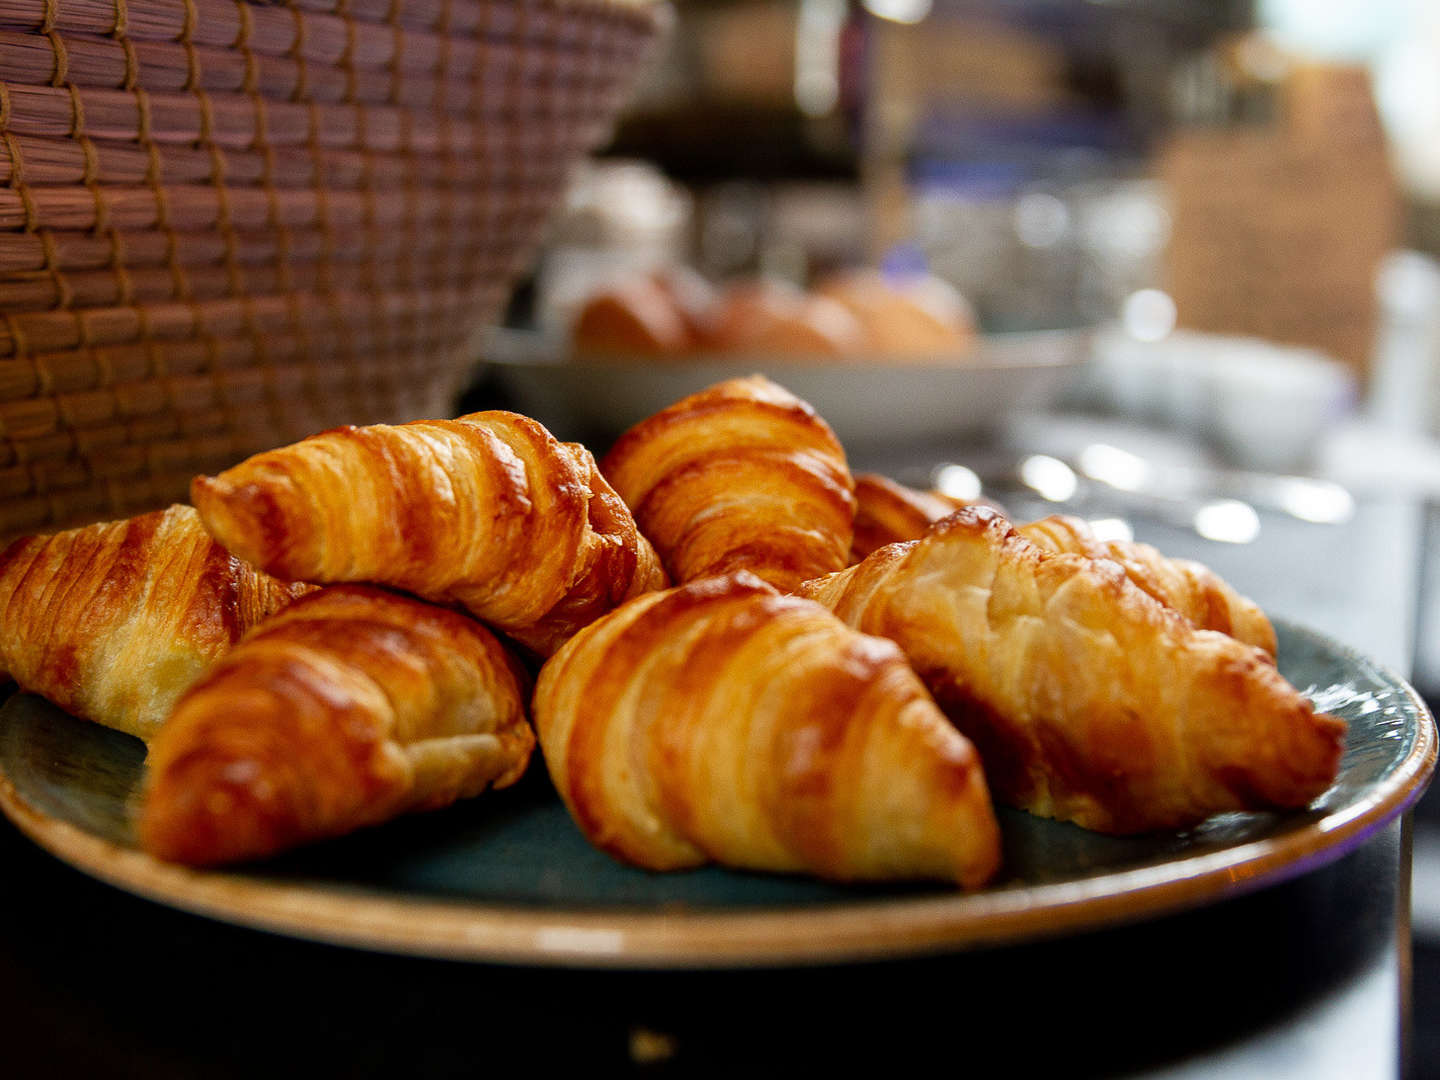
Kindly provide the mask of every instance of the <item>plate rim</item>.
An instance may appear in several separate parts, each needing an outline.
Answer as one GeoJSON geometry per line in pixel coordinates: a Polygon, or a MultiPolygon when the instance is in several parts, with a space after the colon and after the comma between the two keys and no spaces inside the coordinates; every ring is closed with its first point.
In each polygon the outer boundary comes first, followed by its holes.
{"type": "Polygon", "coordinates": [[[1057,882],[939,896],[874,898],[812,906],[724,911],[672,909],[644,912],[508,906],[496,903],[384,894],[364,888],[264,880],[232,871],[204,871],[168,864],[46,814],[26,801],[0,769],[0,807],[19,830],[47,852],[98,880],[166,906],[238,925],[312,941],[411,956],[538,967],[665,969],[820,965],[958,951],[1040,940],[1173,913],[1282,882],[1340,859],[1413,805],[1434,775],[1438,736],[1433,715],[1413,687],[1387,667],[1327,635],[1281,618],[1273,621],[1371,669],[1402,690],[1420,721],[1412,748],[1367,796],[1292,832],[1158,864],[1057,882]]]}

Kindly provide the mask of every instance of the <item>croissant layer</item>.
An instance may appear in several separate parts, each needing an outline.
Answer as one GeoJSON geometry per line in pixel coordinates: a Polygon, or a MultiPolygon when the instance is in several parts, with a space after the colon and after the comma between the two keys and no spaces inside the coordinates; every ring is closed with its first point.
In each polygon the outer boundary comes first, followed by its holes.
{"type": "Polygon", "coordinates": [[[197,478],[191,494],[207,529],[227,548],[256,565],[287,578],[325,583],[371,582],[400,588],[435,602],[459,604],[542,654],[551,651],[582,625],[630,596],[666,584],[657,556],[583,447],[558,442],[541,424],[512,412],[490,411],[450,420],[339,428],[254,457],[213,478],[197,478]]]}
{"type": "Polygon", "coordinates": [[[853,568],[807,584],[801,589],[861,631],[896,640],[953,722],[976,742],[997,799],[1102,831],[1125,832],[1188,827],[1219,811],[1304,806],[1329,786],[1337,770],[1345,731],[1342,721],[1319,713],[1282,678],[1266,654],[1219,632],[1200,629],[1135,586],[1116,562],[1042,550],[988,508],[971,507],[936,523],[921,540],[884,547],[853,568]]]}
{"type": "Polygon", "coordinates": [[[72,713],[148,740],[155,735],[180,693],[249,628],[309,588],[283,583],[242,563],[209,537],[192,507],[176,506],[137,517],[16,540],[0,555],[0,664],[22,688],[42,695],[72,713]]]}
{"type": "Polygon", "coordinates": [[[746,569],[783,590],[846,565],[853,530],[854,488],[842,447],[829,427],[811,407],[761,375],[723,382],[679,401],[625,432],[601,462],[602,471],[633,511],[642,531],[655,545],[672,579],[680,583],[746,569]]]}
{"type": "Polygon", "coordinates": [[[919,538],[933,522],[947,516],[967,504],[935,491],[916,490],[877,473],[859,473],[854,476],[857,504],[850,562],[858,562],[882,546],[919,538]]]}
{"type": "Polygon", "coordinates": [[[712,862],[770,871],[804,871],[836,879],[938,878],[976,886],[990,877],[999,862],[998,831],[978,758],[970,744],[943,717],[893,644],[853,632],[817,604],[781,594],[744,571],[633,600],[580,633],[544,665],[533,702],[538,735],[553,781],[578,825],[595,844],[622,860],[660,871],[712,862]]]}
{"type": "MultiPolygon", "coordinates": [[[[1102,541],[1083,519],[1067,515],[1054,515],[1016,526],[1018,532],[1043,550],[1114,560],[1136,586],[1192,621],[1196,626],[1225,633],[1275,656],[1276,646],[1275,630],[1261,608],[1204,565],[1195,561],[1168,557],[1150,545],[1131,541],[1102,541]]],[[[968,504],[940,493],[915,490],[873,473],[856,476],[857,510],[852,559],[857,562],[886,544],[919,539],[933,523],[968,504]]]]}
{"type": "Polygon", "coordinates": [[[535,742],[523,712],[527,678],[495,637],[469,616],[376,588],[338,585],[315,593],[259,626],[180,699],[169,722],[152,744],[139,828],[142,847],[162,859],[204,866],[266,856],[307,842],[348,832],[411,811],[438,808],[519,779],[535,742]]]}
{"type": "Polygon", "coordinates": [[[1129,580],[1144,592],[1188,618],[1197,627],[1218,631],[1258,648],[1273,657],[1278,649],[1274,628],[1259,606],[1198,561],[1167,557],[1153,546],[1133,541],[1101,541],[1084,520],[1068,515],[1053,515],[1018,527],[1018,531],[1035,545],[1047,551],[1071,553],[1112,560],[1121,566],[1129,580]]]}

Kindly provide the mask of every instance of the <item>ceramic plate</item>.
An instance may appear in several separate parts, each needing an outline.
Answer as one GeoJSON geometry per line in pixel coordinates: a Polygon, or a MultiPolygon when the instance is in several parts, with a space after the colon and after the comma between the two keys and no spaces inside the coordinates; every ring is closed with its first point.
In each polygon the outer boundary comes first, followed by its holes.
{"type": "Polygon", "coordinates": [[[963,354],[922,358],[867,356],[837,360],[833,357],[701,356],[666,362],[622,358],[566,360],[562,346],[537,335],[502,330],[490,332],[479,349],[518,410],[536,418],[565,439],[614,435],[689,394],[728,378],[764,373],[816,408],[846,446],[901,443],[971,434],[991,428],[1016,408],[1038,408],[1051,401],[1089,352],[1090,331],[1069,329],[987,333],[963,354]],[[903,401],[903,410],[876,408],[877,401],[903,401]]]}
{"type": "Polygon", "coordinates": [[[742,873],[716,868],[662,875],[626,868],[590,847],[572,824],[538,766],[517,786],[435,814],[419,815],[236,871],[196,872],[154,861],[134,848],[129,811],[143,773],[143,745],[128,736],[75,720],[32,695],[15,695],[0,712],[0,804],[15,823],[50,852],[98,878],[175,907],[298,936],[402,953],[518,963],[660,967],[824,963],[1030,940],[1197,906],[1300,874],[1350,851],[1410,806],[1425,789],[1437,757],[1434,722],[1414,691],[1375,663],[1311,631],[1281,624],[1281,670],[1322,708],[1350,722],[1347,747],[1336,784],[1303,813],[1224,814],[1191,831],[1116,839],[1012,811],[1001,811],[1006,870],[990,888],[969,895],[938,886],[845,887],[794,877],[742,873]]]}

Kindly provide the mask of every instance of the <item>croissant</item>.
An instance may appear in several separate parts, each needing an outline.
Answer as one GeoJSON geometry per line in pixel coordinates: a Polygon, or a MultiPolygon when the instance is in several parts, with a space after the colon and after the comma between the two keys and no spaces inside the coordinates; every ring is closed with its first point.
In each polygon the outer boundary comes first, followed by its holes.
{"type": "Polygon", "coordinates": [[[1018,531],[1038,547],[1051,552],[1065,552],[1112,560],[1122,567],[1130,581],[1152,597],[1190,619],[1197,627],[1219,631],[1275,657],[1277,644],[1274,628],[1260,607],[1198,561],[1167,557],[1151,545],[1132,541],[1101,541],[1084,520],[1068,515],[1052,515],[1018,527],[1018,531]]]}
{"type": "Polygon", "coordinates": [[[513,413],[493,410],[450,420],[421,421],[399,426],[341,427],[251,458],[213,478],[196,478],[191,496],[207,529],[232,552],[267,571],[292,579],[326,583],[371,582],[403,589],[437,603],[456,603],[545,656],[581,626],[629,597],[666,584],[657,555],[583,446],[558,442],[540,423],[513,413]]]}
{"type": "Polygon", "coordinates": [[[303,843],[352,831],[408,812],[436,808],[518,780],[531,756],[535,738],[524,717],[526,677],[492,633],[464,614],[369,586],[336,586],[314,592],[256,628],[180,698],[170,719],[152,744],[138,827],[142,849],[163,860],[206,866],[266,856],[303,843]]]}
{"type": "Polygon", "coordinates": [[[71,713],[148,740],[157,732],[180,693],[249,628],[310,587],[283,583],[240,562],[207,535],[192,508],[178,505],[131,519],[91,525],[50,535],[18,538],[0,556],[0,665],[23,689],[40,694],[71,713]]]}
{"type": "Polygon", "coordinates": [[[652,870],[680,869],[714,861],[750,869],[807,872],[835,879],[936,878],[975,887],[990,877],[999,863],[999,834],[979,760],[972,746],[947,722],[892,643],[854,633],[816,603],[781,595],[747,571],[641,596],[582,630],[544,665],[538,678],[533,710],[543,755],[557,789],[579,827],[594,844],[618,858],[652,870]]]}
{"type": "Polygon", "coordinates": [[[947,516],[967,503],[936,491],[916,490],[877,473],[859,473],[854,476],[857,503],[850,560],[857,563],[884,545],[919,538],[933,522],[947,516]]]}
{"type": "MultiPolygon", "coordinates": [[[[1167,557],[1150,545],[1131,541],[1102,541],[1082,519],[1067,515],[1053,515],[1015,527],[1024,537],[1045,550],[1110,559],[1120,564],[1132,582],[1152,597],[1183,614],[1199,627],[1220,631],[1275,656],[1276,632],[1262,609],[1205,566],[1195,561],[1167,557]]],[[[852,560],[857,562],[885,544],[920,538],[930,525],[968,504],[937,492],[917,491],[873,473],[856,476],[857,511],[852,560]]]]}
{"type": "Polygon", "coordinates": [[[673,580],[683,582],[744,569],[783,590],[846,565],[853,529],[854,487],[842,448],[831,429],[811,407],[762,376],[725,381],[679,401],[626,431],[602,461],[600,469],[634,512],[640,530],[653,542],[673,580]]]}
{"type": "Polygon", "coordinates": [[[1321,714],[1283,678],[1265,654],[1226,635],[1200,628],[1138,589],[1115,562],[1041,550],[989,508],[971,507],[938,522],[921,540],[884,547],[856,566],[806,585],[799,592],[822,603],[859,631],[890,637],[900,645],[947,715],[977,744],[996,799],[1097,830],[1118,833],[1189,827],[1218,811],[1305,806],[1334,781],[1346,726],[1336,718],[1321,714]]]}

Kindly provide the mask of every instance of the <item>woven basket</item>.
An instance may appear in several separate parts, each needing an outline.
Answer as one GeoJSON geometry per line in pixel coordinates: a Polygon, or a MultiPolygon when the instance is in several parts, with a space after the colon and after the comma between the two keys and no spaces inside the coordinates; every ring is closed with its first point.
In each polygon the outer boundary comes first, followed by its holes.
{"type": "Polygon", "coordinates": [[[471,368],[466,346],[503,305],[576,161],[601,140],[659,26],[661,12],[645,0],[0,0],[0,537],[133,513],[185,497],[189,479],[257,451],[341,423],[393,422],[448,413],[471,368]]]}

